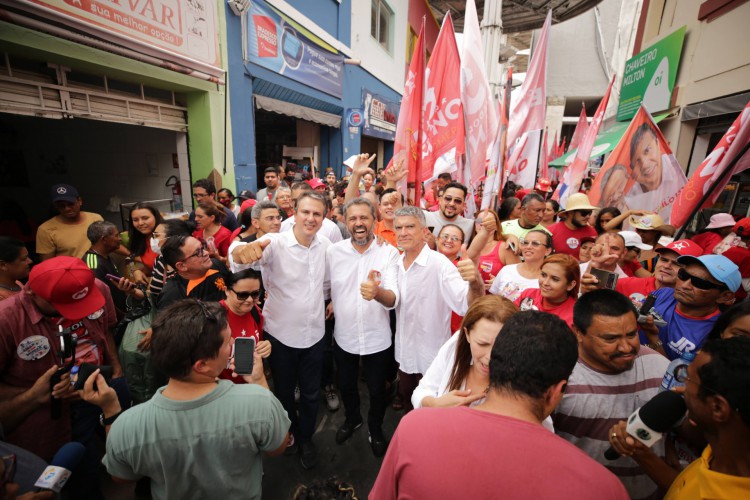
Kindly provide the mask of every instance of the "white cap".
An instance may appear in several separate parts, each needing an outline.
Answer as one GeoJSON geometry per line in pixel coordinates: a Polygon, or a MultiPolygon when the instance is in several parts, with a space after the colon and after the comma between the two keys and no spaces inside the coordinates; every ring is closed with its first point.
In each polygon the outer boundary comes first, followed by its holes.
{"type": "Polygon", "coordinates": [[[620,231],[619,233],[623,238],[625,242],[625,247],[636,247],[642,250],[651,250],[653,247],[650,245],[644,244],[640,235],[634,231],[620,231]]]}

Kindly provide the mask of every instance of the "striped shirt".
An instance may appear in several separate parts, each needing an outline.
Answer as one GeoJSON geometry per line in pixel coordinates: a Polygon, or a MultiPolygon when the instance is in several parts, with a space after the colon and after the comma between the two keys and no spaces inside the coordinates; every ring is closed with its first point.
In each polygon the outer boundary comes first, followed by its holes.
{"type": "MultiPolygon", "coordinates": [[[[608,431],[620,421],[625,420],[635,411],[657,394],[659,385],[669,363],[667,358],[642,345],[632,368],[624,373],[610,374],[597,371],[579,359],[572,373],[563,400],[552,415],[556,433],[577,446],[620,478],[632,499],[658,498],[658,488],[632,458],[622,457],[610,462],[603,456],[609,445],[608,431]]],[[[659,456],[664,457],[664,446],[661,440],[651,449],[659,456]]]]}

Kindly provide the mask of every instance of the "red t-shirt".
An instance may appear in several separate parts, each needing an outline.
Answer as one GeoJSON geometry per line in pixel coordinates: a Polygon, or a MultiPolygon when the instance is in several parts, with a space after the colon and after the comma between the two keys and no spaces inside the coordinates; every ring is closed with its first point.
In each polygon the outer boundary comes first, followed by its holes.
{"type": "Polygon", "coordinates": [[[482,277],[483,281],[487,282],[496,276],[500,271],[504,265],[503,264],[499,257],[499,249],[503,241],[498,241],[497,243],[489,253],[480,256],[478,260],[478,268],[482,277]]]}
{"type": "Polygon", "coordinates": [[[655,277],[639,277],[623,278],[618,280],[616,286],[615,290],[620,293],[627,296],[635,306],[639,309],[647,296],[651,293],[656,290],[656,284],[655,277]]]}
{"type": "Polygon", "coordinates": [[[561,253],[570,255],[579,260],[579,255],[582,238],[587,236],[596,238],[597,234],[595,228],[588,226],[571,230],[565,224],[563,220],[547,227],[547,229],[553,236],[553,245],[556,253],[561,253]]]}
{"type": "MultiPolygon", "coordinates": [[[[255,306],[256,311],[260,320],[259,325],[255,320],[254,316],[249,312],[241,317],[230,310],[225,300],[219,302],[225,309],[227,313],[227,317],[233,339],[244,337],[255,337],[256,344],[262,340],[263,322],[263,317],[260,308],[255,306]]],[[[233,381],[234,383],[243,384],[247,382],[241,377],[232,377],[232,373],[231,369],[227,368],[220,374],[219,378],[233,381]]],[[[234,347],[232,351],[232,357],[234,354],[234,347]]]]}
{"type": "Polygon", "coordinates": [[[515,302],[521,311],[530,310],[536,310],[552,314],[562,319],[569,325],[573,325],[573,310],[576,299],[569,296],[563,303],[546,309],[543,305],[541,290],[537,288],[524,290],[515,302]]]}
{"type": "Polygon", "coordinates": [[[644,267],[637,261],[631,261],[629,262],[623,262],[619,263],[619,266],[628,277],[635,277],[635,273],[638,269],[642,269],[644,267]]]}
{"type": "MultiPolygon", "coordinates": [[[[213,236],[214,240],[214,244],[218,252],[222,257],[226,257],[228,252],[229,247],[232,241],[232,232],[224,226],[220,226],[219,231],[213,236]]],[[[204,229],[198,229],[193,234],[193,236],[199,239],[203,239],[204,229]]]]}
{"type": "Polygon", "coordinates": [[[704,250],[704,254],[711,254],[713,250],[722,240],[721,236],[711,231],[706,231],[706,232],[694,235],[691,239],[697,244],[704,250]]]}

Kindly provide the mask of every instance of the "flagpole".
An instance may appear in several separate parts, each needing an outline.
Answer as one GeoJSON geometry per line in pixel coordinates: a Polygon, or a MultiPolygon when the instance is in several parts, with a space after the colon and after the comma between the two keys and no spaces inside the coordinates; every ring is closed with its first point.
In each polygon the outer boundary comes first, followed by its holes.
{"type": "Polygon", "coordinates": [[[750,148],[750,142],[748,142],[732,160],[721,173],[717,178],[712,187],[706,191],[706,192],[692,211],[688,218],[686,219],[686,223],[681,227],[675,235],[674,239],[679,240],[689,224],[697,214],[703,207],[706,202],[713,193],[714,187],[720,184],[733,169],[737,162],[747,153],[750,148]]]}

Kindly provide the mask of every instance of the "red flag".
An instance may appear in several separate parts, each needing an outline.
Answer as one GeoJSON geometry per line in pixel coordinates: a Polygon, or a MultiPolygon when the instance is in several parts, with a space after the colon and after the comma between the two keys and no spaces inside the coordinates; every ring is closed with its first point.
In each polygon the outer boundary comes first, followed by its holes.
{"type": "Polygon", "coordinates": [[[645,107],[641,106],[629,125],[626,131],[598,173],[588,194],[592,204],[600,207],[615,206],[623,212],[629,209],[658,213],[663,220],[668,221],[673,204],[678,193],[687,181],[666,140],[645,107]]]}
{"type": "MultiPolygon", "coordinates": [[[[408,169],[407,181],[415,185],[415,203],[418,207],[421,199],[422,161],[422,121],[422,111],[424,84],[425,52],[424,46],[424,20],[415,46],[406,80],[397,123],[395,138],[393,163],[405,161],[408,169]]],[[[407,195],[405,186],[400,190],[407,195]]]]}
{"type": "Polygon", "coordinates": [[[492,142],[497,128],[497,119],[495,107],[484,68],[483,49],[479,24],[474,0],[467,0],[464,23],[463,42],[461,57],[461,97],[466,127],[466,171],[471,175],[463,175],[463,182],[469,187],[470,193],[479,183],[479,179],[484,176],[488,149],[492,142]]]}
{"type": "Polygon", "coordinates": [[[589,126],[586,113],[585,105],[582,102],[582,110],[577,124],[571,139],[569,150],[576,149],[584,136],[589,126]]]}
{"type": "Polygon", "coordinates": [[[563,137],[561,143],[557,152],[557,156],[558,158],[565,154],[566,148],[566,137],[563,137]]]}
{"type": "Polygon", "coordinates": [[[515,102],[510,111],[510,121],[507,141],[510,150],[525,132],[544,129],[546,108],[546,76],[549,32],[551,24],[551,10],[549,10],[536,48],[520,91],[520,98],[515,102]]]}
{"type": "Polygon", "coordinates": [[[540,161],[538,171],[538,178],[543,178],[549,180],[549,163],[551,160],[549,153],[548,146],[548,130],[545,129],[542,144],[542,148],[540,157],[540,161]]]}
{"type": "Polygon", "coordinates": [[[559,150],[558,135],[557,131],[555,131],[554,141],[553,142],[551,146],[551,160],[553,160],[557,158],[557,154],[559,150]]]}
{"type": "Polygon", "coordinates": [[[602,121],[609,99],[614,81],[615,75],[613,75],[607,90],[596,111],[591,124],[588,128],[585,135],[578,148],[573,162],[564,170],[563,177],[552,198],[558,201],[563,208],[570,194],[578,192],[585,172],[588,165],[592,149],[602,121]]]}
{"type": "Polygon", "coordinates": [[[456,171],[456,154],[464,154],[464,125],[460,89],[460,60],[452,21],[449,14],[446,14],[432,54],[425,70],[425,83],[422,112],[422,181],[437,177],[440,173],[456,171]]]}
{"type": "Polygon", "coordinates": [[[505,182],[504,160],[506,152],[507,144],[506,140],[509,117],[510,97],[512,86],[512,67],[508,67],[507,78],[503,98],[500,103],[500,111],[499,113],[500,121],[495,139],[493,143],[481,205],[482,210],[491,206],[494,211],[498,201],[498,196],[504,186],[505,182]]]}
{"type": "Polygon", "coordinates": [[[684,225],[699,201],[708,190],[712,190],[713,194],[707,200],[703,208],[714,203],[723,190],[731,176],[750,168],[750,152],[746,152],[734,166],[731,173],[726,175],[721,182],[717,183],[718,178],[740,151],[750,140],[750,104],[749,102],[724,135],[711,154],[706,157],[698,168],[691,176],[687,183],[679,193],[673,207],[670,220],[670,224],[677,227],[684,225]]]}

